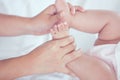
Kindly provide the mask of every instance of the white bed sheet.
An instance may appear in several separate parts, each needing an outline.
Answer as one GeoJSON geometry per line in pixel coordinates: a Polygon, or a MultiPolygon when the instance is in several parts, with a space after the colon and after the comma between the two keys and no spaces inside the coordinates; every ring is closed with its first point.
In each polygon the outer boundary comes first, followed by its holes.
{"type": "Polygon", "coordinates": [[[66,74],[60,73],[50,73],[52,74],[41,75],[37,74],[39,75],[34,75],[23,77],[15,80],[80,80],[76,77],[73,77],[66,74]]]}

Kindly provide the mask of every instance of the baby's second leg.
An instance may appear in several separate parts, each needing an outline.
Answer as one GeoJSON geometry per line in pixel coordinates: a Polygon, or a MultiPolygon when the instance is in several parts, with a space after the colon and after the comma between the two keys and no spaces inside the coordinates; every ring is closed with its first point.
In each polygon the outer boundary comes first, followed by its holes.
{"type": "Polygon", "coordinates": [[[116,76],[113,69],[107,64],[101,60],[93,56],[85,55],[87,54],[82,54],[80,57],[73,61],[69,63],[68,63],[67,67],[75,73],[80,79],[81,80],[116,80],[116,76]]]}

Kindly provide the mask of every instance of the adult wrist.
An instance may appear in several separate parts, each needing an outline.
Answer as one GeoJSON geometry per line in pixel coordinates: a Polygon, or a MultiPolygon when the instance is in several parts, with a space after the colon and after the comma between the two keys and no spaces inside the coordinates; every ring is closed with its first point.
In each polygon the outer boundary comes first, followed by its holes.
{"type": "MultiPolygon", "coordinates": [[[[43,74],[47,73],[46,70],[47,72],[47,68],[45,68],[44,64],[45,60],[44,62],[45,59],[42,58],[44,57],[40,54],[38,54],[38,50],[33,50],[30,54],[29,53],[27,57],[30,59],[30,64],[34,65],[29,68],[31,68],[31,72],[34,74],[43,74]]],[[[39,51],[39,52],[40,53],[45,53],[40,50],[39,51]]],[[[36,49],[37,49],[37,48],[36,47],[36,49]]]]}
{"type": "Polygon", "coordinates": [[[34,28],[35,25],[33,21],[35,20],[32,18],[27,18],[25,30],[25,34],[28,35],[34,35],[34,30],[35,26],[34,28]]]}
{"type": "Polygon", "coordinates": [[[42,21],[39,17],[38,19],[39,16],[35,16],[35,17],[29,19],[29,21],[28,26],[29,24],[28,28],[27,28],[29,33],[27,34],[34,35],[42,35],[42,31],[43,33],[42,29],[45,28],[42,26],[44,26],[43,22],[44,24],[43,19],[42,21]]]}

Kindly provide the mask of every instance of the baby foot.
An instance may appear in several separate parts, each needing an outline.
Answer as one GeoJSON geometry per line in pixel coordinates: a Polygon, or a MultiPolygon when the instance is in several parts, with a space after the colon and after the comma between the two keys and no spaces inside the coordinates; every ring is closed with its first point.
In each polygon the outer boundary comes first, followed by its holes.
{"type": "Polygon", "coordinates": [[[69,36],[69,28],[67,24],[68,23],[63,23],[56,25],[52,28],[54,29],[51,29],[51,34],[54,40],[55,39],[59,39],[64,38],[69,36]]]}
{"type": "Polygon", "coordinates": [[[72,16],[70,10],[68,3],[64,0],[56,0],[55,7],[56,5],[57,12],[60,14],[58,16],[61,20],[62,21],[64,22],[65,21],[69,24],[71,25],[72,16]]]}
{"type": "Polygon", "coordinates": [[[56,3],[55,4],[58,12],[64,11],[66,11],[64,12],[69,11],[69,9],[68,5],[65,0],[56,0],[56,3]]]}

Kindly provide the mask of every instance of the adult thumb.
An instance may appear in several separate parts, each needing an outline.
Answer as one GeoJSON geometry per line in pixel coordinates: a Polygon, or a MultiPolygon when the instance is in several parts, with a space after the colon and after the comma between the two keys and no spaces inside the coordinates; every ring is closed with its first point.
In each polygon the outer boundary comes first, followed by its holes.
{"type": "Polygon", "coordinates": [[[57,11],[55,5],[54,4],[49,6],[43,11],[46,13],[50,15],[53,15],[57,13],[57,11]]]}

